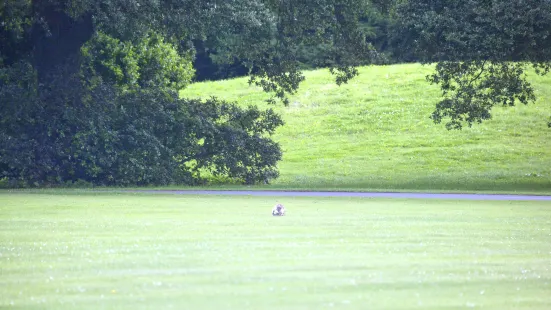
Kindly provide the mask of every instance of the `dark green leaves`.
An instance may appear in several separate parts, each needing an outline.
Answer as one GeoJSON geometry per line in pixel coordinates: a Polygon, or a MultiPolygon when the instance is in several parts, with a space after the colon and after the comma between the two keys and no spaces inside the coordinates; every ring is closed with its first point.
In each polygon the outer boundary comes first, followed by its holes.
{"type": "MultiPolygon", "coordinates": [[[[230,13],[219,9],[216,2],[191,1],[105,0],[66,1],[46,0],[15,3],[0,7],[1,20],[2,64],[0,68],[0,176],[20,185],[35,186],[59,185],[76,182],[101,185],[195,184],[205,181],[200,172],[209,171],[211,175],[224,177],[245,183],[266,182],[277,176],[276,163],[281,157],[279,146],[268,138],[283,121],[272,110],[262,111],[255,108],[244,109],[232,104],[214,99],[203,101],[180,99],[177,92],[190,83],[193,76],[192,53],[185,42],[189,39],[213,36],[226,26],[233,25],[256,34],[264,33],[262,22],[270,21],[271,15],[251,14],[244,10],[236,10],[238,2],[230,13]]],[[[291,83],[285,88],[291,91],[295,84],[291,83]]],[[[240,5],[249,6],[245,0],[240,5]]]]}
{"type": "MultiPolygon", "coordinates": [[[[261,111],[254,107],[243,109],[232,104],[214,99],[204,101],[180,99],[175,94],[159,88],[142,88],[121,92],[117,86],[101,82],[95,84],[93,88],[86,87],[76,75],[72,77],[61,69],[58,75],[51,75],[50,83],[38,86],[38,93],[30,93],[23,87],[2,87],[0,95],[3,99],[1,107],[2,119],[0,126],[0,177],[6,177],[13,182],[30,186],[51,186],[83,181],[98,185],[198,184],[206,181],[200,171],[208,171],[213,175],[244,183],[266,182],[277,176],[276,164],[281,158],[281,149],[269,137],[282,123],[281,118],[271,110],[261,111]]],[[[33,83],[32,74],[25,83],[33,83]]],[[[11,75],[19,75],[21,71],[12,71],[11,75]]]]}
{"type": "Polygon", "coordinates": [[[431,118],[438,123],[447,118],[451,118],[446,127],[450,129],[461,129],[464,123],[470,126],[475,122],[480,122],[491,117],[490,111],[494,105],[513,105],[517,102],[525,104],[535,100],[534,91],[526,79],[525,70],[530,63],[535,67],[537,73],[544,74],[548,72],[551,65],[551,2],[547,0],[523,1],[485,1],[477,0],[455,1],[410,0],[403,3],[398,10],[400,30],[404,35],[404,39],[414,48],[416,55],[422,62],[429,63],[438,62],[436,73],[428,77],[429,82],[440,85],[444,98],[437,106],[431,118]]]}
{"type": "Polygon", "coordinates": [[[440,85],[445,99],[438,103],[435,111],[431,117],[436,123],[440,123],[444,117],[452,119],[445,125],[449,129],[461,129],[464,122],[470,127],[474,122],[478,123],[491,118],[490,110],[495,105],[511,106],[518,102],[525,104],[535,100],[534,91],[526,79],[523,63],[496,63],[488,61],[474,61],[470,62],[441,62],[437,64],[435,73],[427,77],[430,82],[440,85]]]}

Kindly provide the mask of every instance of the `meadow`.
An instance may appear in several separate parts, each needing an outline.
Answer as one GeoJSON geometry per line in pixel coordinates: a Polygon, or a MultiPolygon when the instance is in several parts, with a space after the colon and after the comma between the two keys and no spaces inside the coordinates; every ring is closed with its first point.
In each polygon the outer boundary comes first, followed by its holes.
{"type": "Polygon", "coordinates": [[[443,124],[435,125],[429,117],[440,97],[439,87],[426,83],[425,76],[432,72],[432,67],[415,64],[360,67],[360,75],[348,84],[338,87],[327,70],[308,71],[304,82],[287,107],[280,105],[270,106],[263,101],[270,97],[257,87],[248,85],[246,78],[193,84],[181,92],[182,96],[196,98],[215,96],[244,105],[258,105],[264,108],[271,107],[281,113],[286,124],[276,132],[274,139],[281,144],[284,154],[279,166],[281,176],[268,187],[276,189],[382,190],[431,191],[474,191],[551,193],[551,130],[547,126],[551,112],[551,74],[543,77],[528,73],[538,99],[535,104],[494,108],[492,120],[458,131],[448,131],[443,124]]]}
{"type": "Polygon", "coordinates": [[[326,198],[190,196],[70,192],[16,192],[0,191],[0,308],[41,309],[297,309],[448,309],[471,308],[498,309],[551,309],[551,218],[549,202],[529,202],[326,198]],[[287,206],[286,217],[272,217],[269,212],[277,199],[287,206]]]}

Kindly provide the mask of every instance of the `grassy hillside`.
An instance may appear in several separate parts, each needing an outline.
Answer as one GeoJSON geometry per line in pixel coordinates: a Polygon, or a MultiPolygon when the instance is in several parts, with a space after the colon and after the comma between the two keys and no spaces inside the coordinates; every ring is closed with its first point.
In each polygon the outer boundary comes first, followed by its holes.
{"type": "MultiPolygon", "coordinates": [[[[292,98],[289,107],[275,106],[287,123],[274,136],[284,149],[284,157],[279,166],[281,177],[270,186],[280,188],[419,190],[465,191],[470,190],[540,192],[551,191],[551,131],[546,125],[551,112],[551,76],[539,77],[533,74],[530,78],[536,90],[538,101],[532,105],[493,109],[493,120],[461,131],[447,131],[443,125],[436,125],[428,118],[439,99],[439,87],[429,85],[424,79],[432,68],[415,64],[360,68],[360,75],[347,85],[338,87],[327,70],[306,72],[306,81],[292,98]]],[[[246,78],[194,84],[182,92],[183,97],[204,97],[215,96],[245,105],[255,104],[267,107],[263,100],[269,97],[258,88],[248,85],[246,78]]]]}

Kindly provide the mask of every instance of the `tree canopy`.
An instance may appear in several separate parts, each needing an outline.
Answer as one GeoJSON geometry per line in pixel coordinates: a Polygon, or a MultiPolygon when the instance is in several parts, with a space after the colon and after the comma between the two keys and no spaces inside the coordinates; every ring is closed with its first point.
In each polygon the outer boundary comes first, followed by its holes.
{"type": "Polygon", "coordinates": [[[491,108],[496,105],[513,105],[517,102],[525,104],[535,100],[534,91],[526,78],[526,67],[531,64],[539,74],[547,74],[551,67],[551,1],[547,0],[524,1],[520,0],[507,1],[473,0],[460,1],[446,0],[408,0],[398,6],[398,25],[400,36],[407,41],[406,45],[411,46],[418,60],[424,63],[437,63],[436,72],[427,78],[431,83],[440,84],[444,98],[437,106],[431,117],[437,124],[445,118],[450,119],[446,126],[450,129],[459,129],[465,124],[470,125],[491,118],[491,108]]]}
{"type": "Polygon", "coordinates": [[[276,1],[272,0],[242,1],[62,0],[11,0],[0,3],[0,102],[0,177],[7,177],[13,184],[38,186],[84,182],[103,185],[192,184],[203,182],[205,174],[246,183],[266,182],[278,176],[276,165],[281,156],[280,146],[268,137],[284,122],[272,109],[262,111],[255,107],[242,108],[215,98],[203,101],[178,98],[178,91],[189,84],[193,77],[194,41],[216,42],[220,58],[240,59],[251,74],[251,81],[285,102],[287,94],[294,92],[303,79],[297,59],[298,49],[322,44],[327,47],[324,57],[333,64],[337,82],[342,83],[356,74],[354,67],[370,57],[371,48],[357,27],[358,10],[365,2],[358,0],[276,1]]]}

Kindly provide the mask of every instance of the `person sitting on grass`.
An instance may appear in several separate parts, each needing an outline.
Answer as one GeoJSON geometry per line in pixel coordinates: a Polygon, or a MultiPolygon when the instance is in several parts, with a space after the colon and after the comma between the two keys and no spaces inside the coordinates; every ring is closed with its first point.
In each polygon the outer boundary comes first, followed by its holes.
{"type": "Polygon", "coordinates": [[[285,214],[285,208],[282,204],[278,203],[277,203],[272,210],[272,215],[275,216],[284,216],[285,214]]]}

